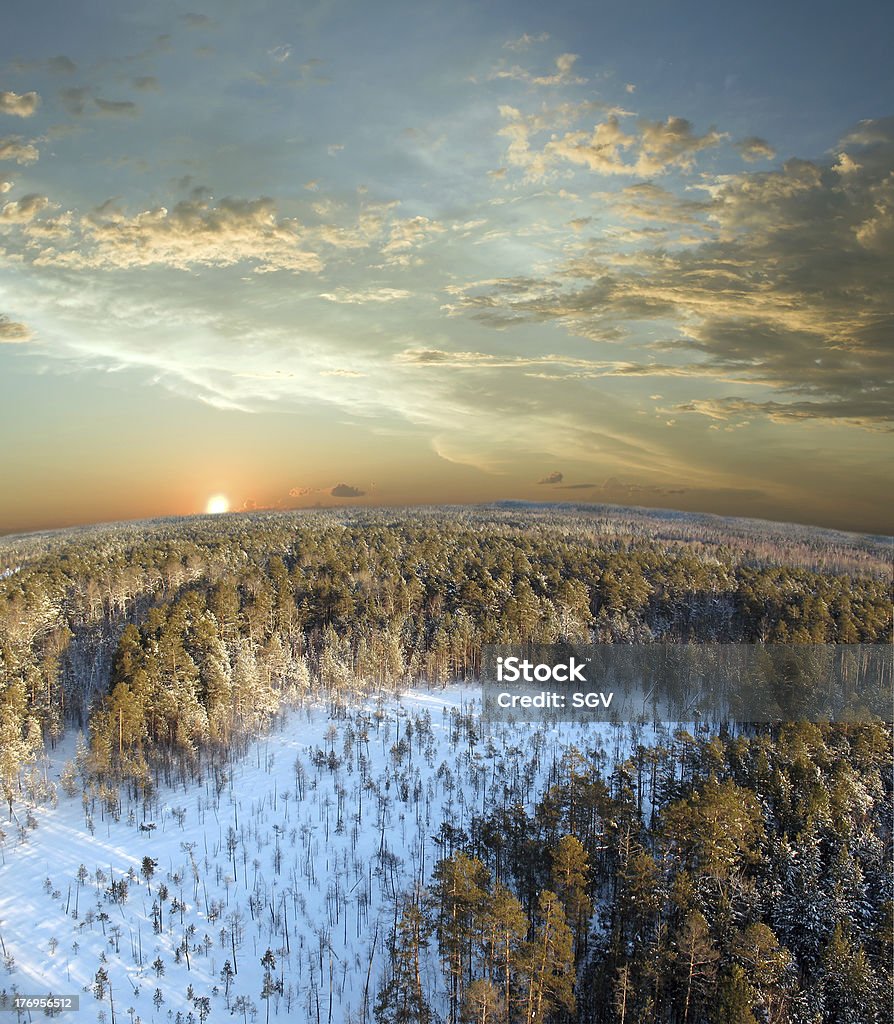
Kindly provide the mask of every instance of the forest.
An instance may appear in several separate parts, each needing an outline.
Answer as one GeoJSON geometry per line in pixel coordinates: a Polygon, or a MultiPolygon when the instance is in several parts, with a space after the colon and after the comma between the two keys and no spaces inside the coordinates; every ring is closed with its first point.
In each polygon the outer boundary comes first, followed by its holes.
{"type": "MultiPolygon", "coordinates": [[[[0,840],[7,854],[40,840],[42,819],[59,801],[74,801],[85,831],[127,825],[142,851],[160,820],[175,828],[170,792],[204,793],[204,810],[239,806],[235,767],[299,713],[322,715],[282,793],[256,806],[257,821],[220,825],[215,882],[229,901],[243,885],[247,911],[268,946],[254,957],[258,992],[236,995],[238,962],[247,956],[237,922],[220,931],[229,955],[205,991],[134,1004],[130,1019],[201,1020],[216,999],[235,1012],[323,1020],[341,1005],[341,1019],[396,1024],[415,1022],[670,1024],[852,1024],[889,1021],[892,992],[892,756],[890,723],[632,724],[608,733],[571,726],[487,726],[475,715],[473,695],[484,644],[602,643],[891,644],[891,540],[755,522],[613,509],[508,505],[483,509],[377,510],[247,514],[128,524],[0,539],[0,785],[8,820],[0,840]],[[267,813],[290,814],[287,794],[326,823],[322,849],[369,847],[368,904],[352,924],[369,957],[356,963],[357,985],[336,984],[330,937],[327,979],[323,945],[292,980],[299,923],[265,886],[282,871],[289,825],[268,823],[270,848],[257,832],[267,813]],[[461,704],[446,704],[440,730],[425,712],[401,710],[402,693],[463,693],[461,704]],[[54,780],[46,762],[78,739],[54,780]],[[257,842],[253,885],[247,847],[257,842]]],[[[129,876],[74,866],[67,883],[97,891],[91,925],[127,901],[127,888],[147,888],[145,925],[179,962],[210,955],[222,914],[197,882],[216,863],[205,836],[205,868],[191,850],[182,867],[141,852],[129,876]],[[173,916],[193,922],[173,940],[173,916]],[[195,889],[169,899],[192,873],[195,889]]],[[[104,1013],[110,969],[101,963],[84,998],[104,1013]]],[[[313,872],[295,827],[290,842],[306,888],[313,872]]],[[[131,981],[150,968],[132,949],[131,981]]]]}

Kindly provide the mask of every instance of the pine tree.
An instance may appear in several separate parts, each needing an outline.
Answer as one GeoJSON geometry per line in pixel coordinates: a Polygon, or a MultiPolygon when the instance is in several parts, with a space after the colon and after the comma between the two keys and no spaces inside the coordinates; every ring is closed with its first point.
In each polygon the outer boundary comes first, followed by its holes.
{"type": "Polygon", "coordinates": [[[557,847],[551,851],[552,867],[551,875],[553,887],[561,901],[567,921],[574,937],[575,963],[586,949],[586,941],[593,909],[589,894],[589,862],[586,851],[581,843],[575,836],[565,835],[559,842],[557,847]]]}
{"type": "Polygon", "coordinates": [[[738,964],[734,964],[721,974],[717,989],[717,998],[712,1017],[712,1024],[759,1024],[752,1011],[753,999],[753,991],[746,979],[743,969],[738,964]]]}
{"type": "Polygon", "coordinates": [[[141,872],[147,883],[148,892],[151,896],[151,880],[158,865],[157,860],[145,855],[142,860],[141,872]]]}
{"type": "Polygon", "coordinates": [[[694,999],[714,982],[719,954],[710,935],[707,923],[703,915],[697,910],[692,910],[687,914],[676,944],[676,959],[679,975],[684,992],[682,1024],[688,1024],[694,999]]]}
{"type": "Polygon", "coordinates": [[[404,897],[401,915],[389,941],[390,963],[390,976],[379,991],[374,1011],[375,1018],[378,1024],[427,1024],[434,1019],[423,989],[421,974],[421,960],[430,938],[432,927],[420,904],[420,894],[416,893],[411,897],[404,897]]]}
{"type": "Polygon", "coordinates": [[[224,984],[225,992],[225,998],[227,1009],[230,1008],[229,998],[230,988],[235,975],[233,968],[229,960],[226,960],[220,974],[220,981],[224,984]]]}
{"type": "Polygon", "coordinates": [[[732,957],[743,967],[747,979],[754,988],[757,999],[763,1006],[769,1018],[774,1019],[780,1015],[793,985],[793,959],[789,950],[780,944],[771,928],[761,922],[750,925],[735,937],[731,945],[732,957]]]}
{"type": "Polygon", "coordinates": [[[109,983],[109,976],[104,967],[99,967],[95,974],[93,988],[93,994],[97,1000],[102,1001],[105,997],[107,987],[109,983]]]}
{"type": "Polygon", "coordinates": [[[471,974],[471,960],[476,925],[480,923],[487,887],[490,880],[488,871],[480,861],[461,852],[439,862],[434,869],[432,894],[437,910],[437,932],[440,951],[446,966],[450,997],[449,1020],[453,1024],[457,1021],[466,977],[471,974]]]}
{"type": "Polygon", "coordinates": [[[508,1019],[503,1016],[500,993],[490,980],[484,979],[476,979],[466,988],[463,1004],[461,1008],[461,1020],[470,1024],[496,1024],[496,1022],[504,1022],[508,1019]]]}
{"type": "Polygon", "coordinates": [[[267,1024],[269,1024],[270,998],[278,992],[278,984],[274,979],[273,975],[276,968],[276,960],[272,950],[268,948],[260,961],[260,963],[264,970],[261,998],[265,1000],[266,1006],[266,1018],[267,1024]]]}
{"type": "MultiPolygon", "coordinates": [[[[872,971],[863,949],[853,942],[844,923],[838,922],[823,954],[822,961],[825,980],[824,988],[828,1018],[839,1024],[853,1024],[878,1020],[873,1005],[873,982],[872,971]]],[[[890,1009],[890,992],[887,992],[888,1004],[890,1009]]]]}
{"type": "Polygon", "coordinates": [[[484,944],[485,971],[494,981],[498,980],[501,1009],[499,1019],[508,1023],[511,1015],[512,977],[517,965],[520,945],[527,932],[528,922],[521,904],[508,888],[498,882],[485,900],[482,915],[482,929],[484,944]]]}
{"type": "Polygon", "coordinates": [[[574,982],[574,963],[571,931],[566,923],[564,910],[558,896],[549,890],[542,890],[538,902],[538,917],[540,922],[532,942],[526,944],[519,959],[520,972],[524,980],[520,998],[523,1021],[527,1024],[542,1024],[555,1009],[562,1009],[569,1013],[575,1011],[574,982]]]}

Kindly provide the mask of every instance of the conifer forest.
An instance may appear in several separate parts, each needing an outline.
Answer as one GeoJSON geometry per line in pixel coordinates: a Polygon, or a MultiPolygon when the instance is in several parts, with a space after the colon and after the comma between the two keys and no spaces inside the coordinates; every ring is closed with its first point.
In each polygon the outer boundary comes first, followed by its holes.
{"type": "Polygon", "coordinates": [[[293,1021],[324,1024],[882,1024],[892,1019],[892,736],[890,722],[641,722],[485,721],[480,714],[481,647],[488,644],[891,644],[891,540],[781,524],[610,507],[503,504],[477,508],[260,512],[114,525],[0,538],[0,998],[16,1020],[39,1020],[54,1009],[15,1009],[21,996],[77,996],[79,1010],[59,1017],[104,1022],[293,1021]]]}

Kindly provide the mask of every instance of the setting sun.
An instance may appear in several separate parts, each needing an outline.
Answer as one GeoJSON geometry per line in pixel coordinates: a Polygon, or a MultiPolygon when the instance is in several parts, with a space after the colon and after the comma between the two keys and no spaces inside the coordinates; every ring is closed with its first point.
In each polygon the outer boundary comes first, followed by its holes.
{"type": "Polygon", "coordinates": [[[206,507],[206,514],[220,514],[229,511],[229,503],[227,497],[223,495],[215,495],[209,498],[206,507]]]}

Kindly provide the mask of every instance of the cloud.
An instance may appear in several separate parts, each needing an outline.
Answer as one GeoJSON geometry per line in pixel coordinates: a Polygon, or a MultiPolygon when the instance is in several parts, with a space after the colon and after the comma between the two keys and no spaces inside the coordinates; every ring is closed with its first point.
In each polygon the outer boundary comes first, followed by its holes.
{"type": "Polygon", "coordinates": [[[602,482],[586,482],[562,485],[559,490],[594,492],[589,499],[617,503],[634,503],[641,501],[653,506],[657,500],[672,498],[676,505],[682,495],[688,496],[687,506],[692,507],[693,502],[709,500],[726,499],[735,502],[766,498],[766,492],[757,488],[717,486],[713,487],[695,486],[673,482],[656,484],[649,484],[629,481],[611,475],[602,482]]]}
{"type": "Polygon", "coordinates": [[[893,419],[890,395],[874,401],[861,397],[850,401],[839,399],[784,402],[774,401],[761,402],[734,396],[717,399],[697,399],[677,405],[675,410],[696,413],[718,421],[739,421],[766,417],[777,423],[786,423],[815,420],[837,421],[874,430],[882,429],[888,432],[894,432],[894,426],[885,425],[893,419]]]}
{"type": "Polygon", "coordinates": [[[712,209],[712,202],[683,198],[653,182],[638,182],[613,193],[605,192],[592,193],[592,197],[609,206],[619,215],[628,219],[651,221],[673,226],[702,224],[712,209]]]}
{"type": "Polygon", "coordinates": [[[564,478],[563,472],[555,471],[538,481],[538,484],[543,485],[549,485],[560,484],[564,478]]]}
{"type": "Polygon", "coordinates": [[[48,60],[47,63],[48,69],[56,73],[67,74],[73,74],[77,72],[77,64],[65,55],[59,55],[48,60]]]}
{"type": "Polygon", "coordinates": [[[599,486],[601,490],[607,492],[622,493],[630,497],[638,495],[674,495],[687,493],[690,488],[679,486],[669,486],[645,484],[626,482],[614,477],[609,477],[599,486]]]}
{"type": "Polygon", "coordinates": [[[19,164],[29,164],[38,160],[40,151],[31,143],[27,143],[17,136],[8,136],[0,139],[0,161],[14,161],[19,164]]]}
{"type": "Polygon", "coordinates": [[[525,33],[521,36],[507,41],[503,44],[504,48],[519,52],[527,50],[533,45],[547,41],[550,38],[549,33],[544,32],[534,35],[525,33]]]}
{"type": "MultiPolygon", "coordinates": [[[[499,281],[460,294],[452,307],[500,328],[516,323],[558,320],[572,333],[602,341],[638,320],[661,320],[661,333],[645,348],[633,349],[629,364],[580,372],[687,377],[698,390],[679,410],[717,417],[762,417],[778,422],[825,420],[882,428],[894,418],[894,362],[890,345],[894,318],[894,121],[863,122],[846,139],[851,154],[847,173],[841,174],[840,147],[833,163],[792,159],[776,170],[704,178],[705,201],[680,200],[652,183],[641,183],[617,193],[616,208],[630,217],[699,223],[704,238],[682,250],[646,246],[633,252],[611,252],[603,239],[541,279],[522,278],[499,281]],[[742,384],[758,390],[757,396],[740,394],[742,384]],[[656,351],[668,354],[664,364],[655,360],[656,351]],[[709,398],[703,392],[709,381],[715,394],[709,398]]],[[[690,127],[675,126],[666,142],[652,140],[649,160],[675,160],[698,144],[690,127]]]]}
{"type": "Polygon", "coordinates": [[[279,45],[268,50],[268,54],[272,59],[278,63],[282,63],[288,60],[291,56],[293,51],[291,45],[287,44],[279,45]]]}
{"type": "Polygon", "coordinates": [[[87,89],[83,87],[70,87],[60,91],[60,99],[65,109],[70,113],[77,116],[84,113],[86,100],[90,97],[87,89]]]}
{"type": "Polygon", "coordinates": [[[331,488],[330,495],[334,497],[349,498],[354,498],[364,496],[366,492],[362,490],[344,483],[340,483],[331,488]]]}
{"type": "Polygon", "coordinates": [[[29,222],[50,205],[47,197],[29,193],[18,200],[6,203],[0,210],[0,223],[9,224],[24,224],[29,222]]]}
{"type": "Polygon", "coordinates": [[[409,261],[409,252],[429,241],[433,235],[442,234],[445,230],[443,225],[424,216],[417,216],[410,218],[395,220],[391,226],[389,240],[382,250],[390,262],[406,265],[409,261]]]}
{"type": "Polygon", "coordinates": [[[648,177],[665,173],[672,169],[687,171],[692,170],[697,154],[720,144],[727,136],[713,127],[699,136],[688,119],[673,116],[661,121],[640,120],[625,127],[621,122],[633,116],[628,110],[612,109],[590,129],[576,128],[560,134],[559,129],[581,119],[585,113],[600,106],[592,102],[581,104],[565,104],[528,115],[509,105],[500,106],[499,111],[505,122],[497,134],[508,139],[507,163],[524,169],[527,181],[540,181],[559,169],[577,166],[602,175],[648,177]],[[538,145],[538,136],[549,133],[548,140],[538,145]]]}
{"type": "Polygon", "coordinates": [[[0,194],[4,194],[12,190],[14,183],[10,181],[4,181],[0,180],[0,194]]]}
{"type": "Polygon", "coordinates": [[[556,72],[552,75],[533,77],[531,80],[533,84],[544,86],[556,86],[570,84],[585,84],[588,79],[573,75],[573,68],[580,56],[569,53],[562,53],[556,59],[556,72]]]}
{"type": "Polygon", "coordinates": [[[671,167],[688,169],[692,166],[694,155],[704,150],[719,145],[727,136],[712,127],[703,135],[696,134],[690,121],[680,117],[669,117],[663,122],[640,121],[640,152],[637,162],[639,168],[637,174],[661,173],[671,167]]]}
{"type": "Polygon", "coordinates": [[[0,113],[25,118],[32,116],[36,111],[40,101],[38,93],[32,91],[24,94],[19,94],[9,91],[0,91],[0,113]]]}
{"type": "Polygon", "coordinates": [[[47,59],[15,59],[7,65],[8,70],[18,73],[49,72],[53,74],[75,74],[78,69],[76,64],[68,57],[64,55],[60,55],[47,59]]]}
{"type": "Polygon", "coordinates": [[[33,333],[25,324],[11,320],[6,316],[0,313],[0,344],[14,344],[27,342],[33,337],[33,333]]]}
{"type": "Polygon", "coordinates": [[[180,16],[180,20],[187,28],[194,29],[208,28],[213,26],[214,22],[209,16],[199,13],[187,12],[180,16]]]}
{"type": "Polygon", "coordinates": [[[139,111],[138,105],[131,101],[113,101],[95,97],[94,102],[101,116],[122,116],[131,117],[136,116],[139,111]]]}
{"type": "Polygon", "coordinates": [[[703,135],[696,135],[689,120],[678,117],[669,117],[663,122],[642,122],[629,132],[623,130],[618,115],[611,115],[603,122],[595,126],[592,132],[569,132],[563,138],[546,143],[545,152],[550,163],[560,160],[587,167],[591,170],[603,174],[617,174],[644,177],[663,173],[672,168],[687,170],[691,168],[696,154],[705,149],[718,145],[725,136],[712,128],[703,135]],[[624,159],[628,151],[633,159],[624,159]]]}
{"type": "Polygon", "coordinates": [[[545,87],[555,87],[569,85],[585,84],[588,80],[573,73],[574,66],[579,59],[579,55],[568,53],[562,53],[555,60],[555,72],[547,75],[535,75],[531,72],[517,65],[506,68],[503,62],[491,72],[489,77],[493,80],[506,79],[521,81],[533,85],[545,87]]]}
{"type": "Polygon", "coordinates": [[[162,265],[184,270],[194,266],[228,266],[243,262],[254,263],[257,271],[315,272],[322,268],[320,256],[306,248],[301,226],[296,220],[278,217],[273,199],[264,197],[254,200],[223,198],[214,206],[201,199],[183,200],[172,208],[158,207],[129,216],[119,211],[113,203],[106,203],[78,221],[78,242],[65,251],[50,249],[41,252],[34,260],[36,265],[55,265],[85,268],[121,269],[162,265]]]}
{"type": "Polygon", "coordinates": [[[563,485],[560,489],[565,490],[593,490],[601,492],[604,499],[612,498],[626,500],[632,500],[638,497],[647,497],[651,498],[663,496],[681,495],[689,492],[690,488],[679,486],[666,486],[625,482],[615,477],[609,477],[602,483],[589,482],[563,485]]]}
{"type": "MultiPolygon", "coordinates": [[[[275,271],[318,272],[324,268],[323,253],[329,249],[329,258],[380,244],[389,264],[404,265],[419,261],[412,251],[446,228],[424,217],[396,219],[394,213],[399,203],[361,203],[354,213],[343,216],[341,204],[320,211],[339,216],[340,222],[304,223],[296,217],[281,216],[272,197],[249,199],[226,197],[212,202],[210,189],[187,176],[172,181],[178,192],[189,191],[185,199],[134,213],[123,210],[117,200],[109,200],[85,215],[67,210],[54,221],[35,219],[27,228],[19,255],[35,267],[55,266],[76,269],[126,269],[134,267],[163,266],[184,270],[199,266],[229,266],[246,262],[256,274],[275,271]],[[53,244],[38,249],[38,241],[53,236],[53,244]]],[[[382,304],[411,298],[411,290],[392,287],[349,288],[343,285],[321,293],[326,301],[343,305],[382,304]]]]}
{"type": "MultiPolygon", "coordinates": [[[[556,353],[528,356],[475,351],[450,351],[428,348],[410,348],[397,353],[394,358],[395,363],[417,367],[434,366],[459,370],[519,370],[529,377],[542,377],[546,379],[593,379],[611,376],[624,376],[641,369],[635,364],[618,360],[597,360],[556,353]],[[528,372],[535,370],[544,371],[540,373],[528,372]]],[[[648,368],[648,372],[661,373],[665,368],[656,365],[648,368]]]]}
{"type": "Polygon", "coordinates": [[[290,497],[304,497],[316,493],[320,493],[320,488],[304,487],[294,487],[290,489],[288,493],[290,497]]]}
{"type": "Polygon", "coordinates": [[[396,357],[398,362],[414,365],[440,364],[460,368],[490,366],[505,367],[509,365],[531,365],[531,360],[522,360],[517,357],[499,357],[491,353],[468,351],[451,352],[437,349],[419,349],[413,348],[399,353],[396,357]]]}
{"type": "Polygon", "coordinates": [[[870,146],[876,144],[888,145],[894,135],[894,116],[875,119],[866,119],[859,122],[857,126],[844,136],[842,140],[842,145],[870,146]]]}
{"type": "MultiPolygon", "coordinates": [[[[134,117],[138,115],[140,107],[131,100],[113,100],[92,96],[90,90],[81,86],[71,86],[60,91],[59,98],[66,111],[74,116],[80,116],[90,113],[98,117],[134,117]]],[[[153,76],[140,76],[132,79],[133,86],[143,92],[159,90],[158,80],[153,76]]]]}
{"type": "Polygon", "coordinates": [[[750,136],[733,144],[744,160],[748,162],[756,162],[760,160],[771,160],[775,158],[776,154],[776,150],[765,140],[759,137],[754,136],[750,136]]]}
{"type": "Polygon", "coordinates": [[[568,226],[572,228],[575,232],[580,232],[592,222],[593,218],[588,216],[584,217],[574,218],[568,222],[568,226]]]}
{"type": "Polygon", "coordinates": [[[833,166],[833,170],[840,175],[849,174],[862,169],[861,165],[856,162],[848,153],[842,151],[838,156],[838,162],[833,166]]]}
{"type": "Polygon", "coordinates": [[[404,289],[387,288],[387,287],[354,291],[340,286],[333,292],[320,293],[320,297],[334,303],[347,304],[385,303],[402,300],[410,297],[412,293],[404,289]]]}

